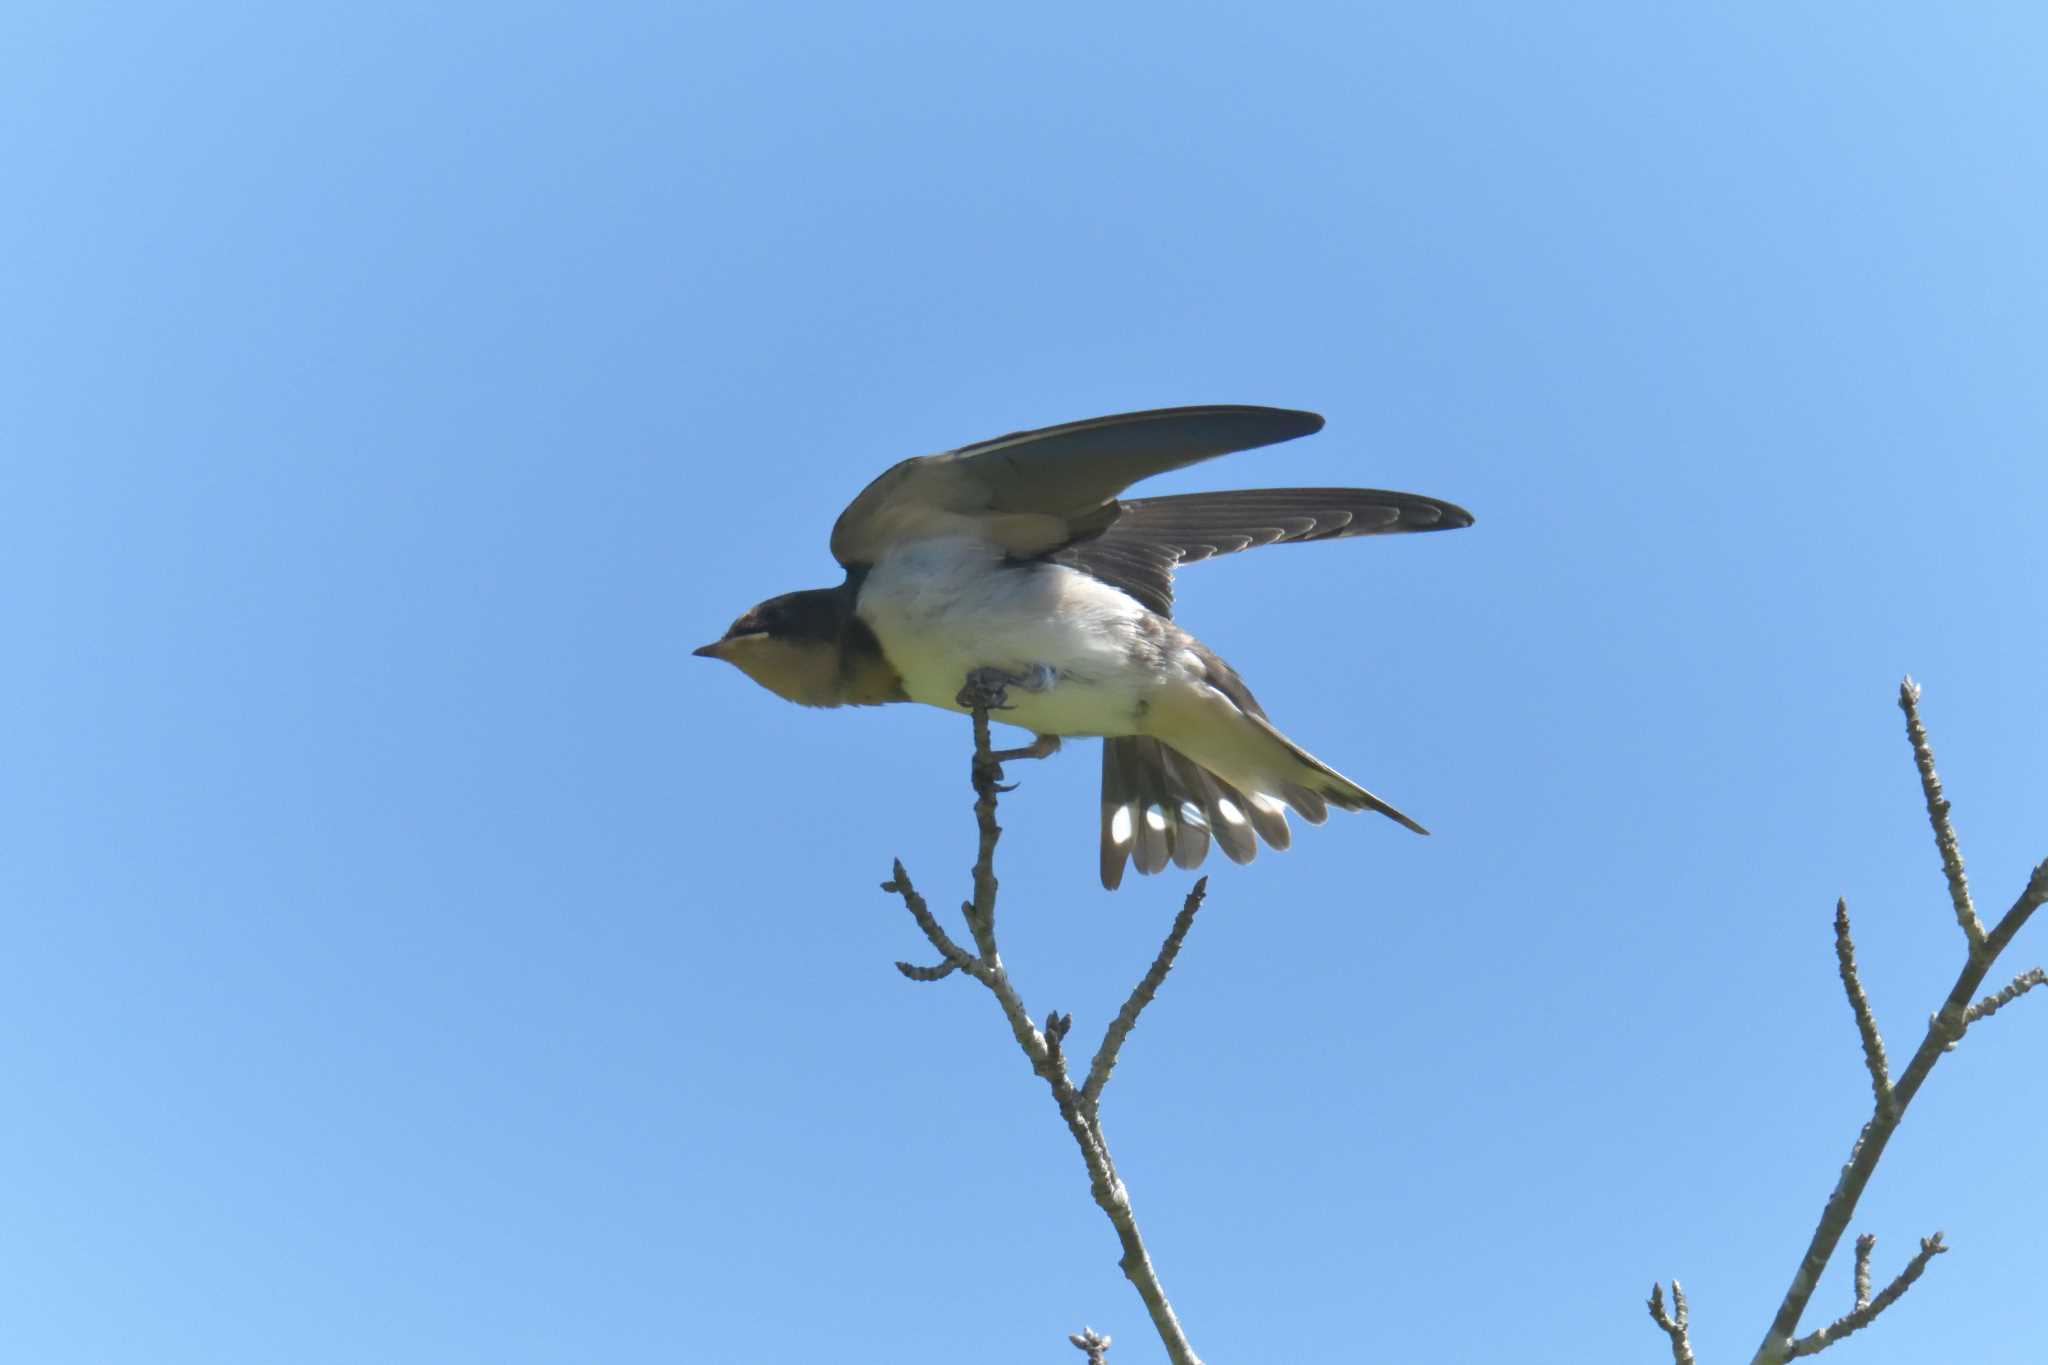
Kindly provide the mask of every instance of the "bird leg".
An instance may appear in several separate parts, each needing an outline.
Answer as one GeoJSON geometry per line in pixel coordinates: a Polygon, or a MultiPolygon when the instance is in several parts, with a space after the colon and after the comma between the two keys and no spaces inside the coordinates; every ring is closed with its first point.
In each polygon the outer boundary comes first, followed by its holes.
{"type": "MultiPolygon", "coordinates": [[[[1014,709],[1008,698],[1008,688],[1015,686],[1029,692],[1043,692],[1057,681],[1057,671],[1047,664],[1037,663],[1021,674],[993,667],[982,667],[969,671],[955,703],[971,711],[991,712],[1014,709]]],[[[993,781],[1000,782],[1003,764],[1008,761],[1049,757],[1060,749],[1062,740],[1056,735],[1036,734],[1031,744],[1016,748],[990,751],[985,762],[978,758],[976,766],[993,781]]],[[[996,790],[1011,790],[1000,786],[996,790]]]]}
{"type": "Polygon", "coordinates": [[[1038,734],[1030,745],[991,752],[990,758],[997,765],[1013,760],[1040,759],[1052,756],[1062,748],[1062,740],[1058,735],[1038,734]]]}
{"type": "Polygon", "coordinates": [[[1038,734],[1031,744],[1016,748],[990,751],[985,764],[977,754],[975,762],[977,771],[985,772],[990,780],[996,784],[995,791],[1004,792],[1015,790],[1015,784],[1002,784],[1004,763],[1011,760],[1034,759],[1049,757],[1060,750],[1062,742],[1059,736],[1038,734]]]}

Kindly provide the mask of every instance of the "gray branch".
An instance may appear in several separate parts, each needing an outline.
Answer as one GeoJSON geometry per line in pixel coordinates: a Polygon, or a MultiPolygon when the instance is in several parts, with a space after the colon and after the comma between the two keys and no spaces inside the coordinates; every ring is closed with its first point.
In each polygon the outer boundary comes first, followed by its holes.
{"type": "Polygon", "coordinates": [[[1937,774],[1931,749],[1918,712],[1920,687],[1908,676],[1902,680],[1897,701],[1905,716],[1908,735],[1957,920],[1973,950],[1981,946],[1986,935],[1973,904],[1960,850],[1949,816],[1950,809],[1937,774]]]}
{"type": "Polygon", "coordinates": [[[1675,1278],[1672,1282],[1673,1313],[1666,1313],[1661,1283],[1654,1284],[1648,1303],[1648,1310],[1653,1320],[1669,1337],[1675,1365],[1695,1365],[1695,1358],[1689,1342],[1689,1306],[1679,1283],[1675,1278]]]}
{"type": "Polygon", "coordinates": [[[1857,1303],[1855,1309],[1829,1325],[1794,1342],[1786,1353],[1787,1359],[1815,1354],[1867,1325],[1901,1297],[1920,1276],[1933,1257],[1948,1251],[1939,1231],[1921,1241],[1920,1250],[1894,1280],[1873,1299],[1869,1295],[1868,1256],[1876,1237],[1866,1234],[1857,1241],[1857,1303]]]}
{"type": "MultiPolygon", "coordinates": [[[[972,870],[973,897],[961,907],[976,949],[971,954],[946,933],[898,860],[883,890],[897,895],[942,960],[931,968],[897,962],[897,969],[913,981],[936,981],[958,970],[984,985],[995,997],[1034,1073],[1046,1082],[1085,1162],[1092,1196],[1116,1230],[1123,1252],[1119,1265],[1141,1297],[1173,1365],[1200,1365],[1164,1292],[1136,1224],[1126,1187],[1117,1174],[1097,1114],[1099,1097],[1123,1041],[1165,977],[1202,900],[1206,879],[1196,884],[1153,965],[1106,1032],[1084,1088],[1075,1086],[1068,1072],[1064,1047],[1073,1016],[1050,1012],[1042,1029],[1036,1026],[1002,964],[995,931],[998,886],[993,857],[1002,831],[996,820],[1001,768],[991,747],[988,709],[979,706],[972,710],[975,752],[972,768],[979,853],[972,870]]],[[[1110,1340],[1091,1331],[1069,1339],[1100,1363],[1110,1340]]]]}
{"type": "Polygon", "coordinates": [[[1930,746],[1918,713],[1919,689],[1909,678],[1902,683],[1899,698],[1955,914],[1968,942],[1966,960],[1941,1008],[1930,1019],[1925,1035],[1886,1098],[1882,1052],[1868,1004],[1853,970],[1853,944],[1848,942],[1846,909],[1838,907],[1837,936],[1845,983],[1864,1038],[1866,1061],[1872,1075],[1875,1108],[1856,1140],[1781,1303],[1751,1364],[1773,1365],[1814,1352],[1868,1323],[1906,1291],[1932,1257],[1946,1250],[1938,1235],[1923,1242],[1922,1253],[1882,1292],[1834,1324],[1804,1338],[1794,1337],[1800,1320],[1892,1135],[1938,1059],[1961,1039],[1969,1025],[2032,987],[2025,973],[2004,990],[1972,1004],[1990,968],[2048,894],[2048,860],[2034,868],[2026,886],[1988,934],[1974,910],[1930,746]]]}
{"type": "Polygon", "coordinates": [[[2048,979],[2048,974],[2042,967],[2035,967],[2016,976],[2011,983],[1996,993],[1985,997],[1969,1007],[1965,1014],[1965,1025],[1989,1017],[2003,1007],[2048,979]]]}
{"type": "Polygon", "coordinates": [[[1860,980],[1845,899],[1838,899],[1835,921],[1836,948],[1840,975],[1859,1029],[1867,1069],[1872,1082],[1875,1105],[1880,1114],[1895,1116],[1895,1106],[1884,1049],[1871,1006],[1860,980]]]}
{"type": "Polygon", "coordinates": [[[1205,897],[1207,878],[1197,879],[1153,963],[1109,1026],[1090,1066],[1082,1094],[1092,1113],[1098,1105],[1101,1093],[1114,1069],[1121,1047],[1136,1025],[1139,1015],[1152,1000],[1169,971],[1205,897]]]}

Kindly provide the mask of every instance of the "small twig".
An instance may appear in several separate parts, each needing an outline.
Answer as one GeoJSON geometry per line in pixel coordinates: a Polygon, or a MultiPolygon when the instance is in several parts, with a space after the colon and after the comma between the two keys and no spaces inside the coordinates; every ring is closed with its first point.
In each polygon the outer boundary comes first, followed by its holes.
{"type": "Polygon", "coordinates": [[[1996,993],[1988,995],[1969,1007],[1965,1014],[1965,1022],[1969,1023],[1988,1017],[2030,990],[2048,980],[2048,972],[2039,966],[2015,976],[2011,983],[1996,993]]]}
{"type": "Polygon", "coordinates": [[[1082,1332],[1068,1336],[1070,1343],[1087,1354],[1087,1365],[1106,1365],[1107,1350],[1112,1340],[1110,1336],[1096,1333],[1092,1328],[1084,1328],[1082,1332]]]}
{"type": "Polygon", "coordinates": [[[1048,1013],[1043,1031],[1051,1059],[1064,1070],[1064,1060],[1063,1043],[1072,1026],[1072,1014],[1062,1015],[1056,1011],[1048,1013]]]}
{"type": "Polygon", "coordinates": [[[1092,1112],[1099,1104],[1100,1096],[1116,1064],[1121,1047],[1135,1026],[1139,1016],[1151,1001],[1170,970],[1206,894],[1206,877],[1199,878],[1189,893],[1154,961],[1109,1026],[1090,1066],[1081,1094],[1092,1112]]]}
{"type": "Polygon", "coordinates": [[[1868,1298],[1867,1242],[1873,1244],[1875,1239],[1867,1234],[1858,1241],[1859,1265],[1858,1305],[1851,1313],[1793,1343],[1784,1358],[1791,1359],[1815,1354],[1869,1324],[1901,1297],[1920,1276],[1934,1256],[1950,1250],[1942,1241],[1942,1233],[1921,1240],[1920,1250],[1894,1280],[1874,1298],[1868,1298]]]}
{"type": "Polygon", "coordinates": [[[1895,1106],[1884,1048],[1870,1003],[1860,980],[1845,899],[1838,899],[1834,928],[1839,972],[1859,1030],[1866,1067],[1871,1079],[1877,1112],[1888,1117],[1895,1116],[1895,1106]]]}
{"type": "Polygon", "coordinates": [[[933,981],[941,979],[955,969],[963,969],[973,973],[978,963],[954,942],[931,913],[925,900],[915,889],[901,861],[893,861],[893,878],[880,886],[885,893],[898,894],[920,929],[943,957],[942,963],[929,969],[900,961],[895,964],[901,973],[912,980],[933,981]]]}
{"type": "Polygon", "coordinates": [[[1675,1312],[1666,1313],[1661,1283],[1654,1284],[1648,1303],[1649,1314],[1670,1339],[1674,1365],[1695,1365],[1695,1359],[1689,1341],[1689,1306],[1678,1280],[1672,1280],[1672,1298],[1675,1312]]]}
{"type": "Polygon", "coordinates": [[[1906,718],[1907,732],[1921,780],[1926,806],[1942,863],[1957,921],[1974,952],[1983,946],[1986,935],[1973,903],[1959,847],[1950,818],[1950,804],[1943,794],[1930,746],[1917,709],[1922,689],[1908,676],[1901,681],[1898,703],[1906,718]]]}

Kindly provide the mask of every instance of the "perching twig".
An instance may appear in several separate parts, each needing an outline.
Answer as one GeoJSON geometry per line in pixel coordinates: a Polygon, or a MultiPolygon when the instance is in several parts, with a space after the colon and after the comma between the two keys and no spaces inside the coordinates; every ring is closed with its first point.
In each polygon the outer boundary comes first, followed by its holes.
{"type": "MultiPolygon", "coordinates": [[[[988,988],[996,998],[1014,1036],[1038,1076],[1045,1080],[1087,1166],[1092,1196],[1114,1226],[1124,1252],[1118,1264],[1137,1289],[1174,1365],[1200,1365],[1165,1295],[1138,1229],[1125,1186],[1116,1172],[1100,1122],[1097,1103],[1121,1045],[1170,968],[1203,897],[1206,879],[1196,883],[1153,965],[1109,1027],[1095,1056],[1085,1088],[1075,1086],[1067,1069],[1064,1045],[1073,1016],[1050,1012],[1042,1029],[1035,1025],[1002,964],[995,933],[997,885],[993,862],[1001,831],[996,821],[1000,768],[991,748],[987,699],[962,695],[963,706],[972,700],[975,753],[972,767],[979,852],[972,871],[973,897],[961,906],[976,948],[970,954],[941,927],[898,860],[884,890],[898,895],[942,960],[931,968],[897,962],[898,970],[914,981],[937,981],[958,969],[988,988]]],[[[1069,1337],[1077,1348],[1090,1352],[1091,1365],[1101,1363],[1110,1340],[1091,1331],[1069,1337]]]]}
{"type": "Polygon", "coordinates": [[[1675,1365],[1695,1365],[1695,1359],[1689,1341],[1689,1306],[1678,1281],[1674,1279],[1671,1284],[1674,1312],[1666,1314],[1661,1283],[1654,1284],[1648,1303],[1649,1312],[1655,1322],[1669,1336],[1675,1365]]]}
{"type": "Polygon", "coordinates": [[[1796,1341],[1785,1354],[1787,1359],[1815,1354],[1870,1323],[1901,1296],[1919,1277],[1933,1257],[1949,1250],[1938,1232],[1922,1240],[1919,1252],[1890,1284],[1874,1298],[1869,1297],[1868,1253],[1876,1238],[1868,1233],[1858,1239],[1858,1279],[1856,1308],[1830,1325],[1796,1341]]]}
{"type": "Polygon", "coordinates": [[[1868,1251],[1859,1244],[1859,1280],[1856,1310],[1817,1332],[1796,1339],[1797,1326],[1893,1133],[1938,1059],[1962,1038],[1969,1024],[1992,1013],[2038,983],[2040,973],[2024,973],[2002,991],[1972,1003],[1992,965],[2037,908],[2048,899],[2048,860],[2034,868],[2025,888],[1987,934],[1977,917],[1929,743],[1918,713],[1919,689],[1909,677],[1901,685],[1899,699],[1955,915],[1969,943],[1965,964],[1902,1074],[1886,1088],[1886,1063],[1872,1012],[1855,969],[1845,906],[1837,904],[1837,949],[1846,991],[1856,1016],[1873,1085],[1874,1109],[1855,1142],[1786,1293],[1751,1364],[1773,1365],[1818,1351],[1868,1323],[1906,1291],[1934,1257],[1947,1249],[1938,1235],[1923,1241],[1921,1253],[1878,1296],[1868,1297],[1868,1251]]]}
{"type": "Polygon", "coordinates": [[[994,850],[1002,832],[996,822],[999,767],[992,760],[988,710],[984,706],[973,710],[973,729],[976,758],[971,773],[977,797],[974,808],[978,831],[978,854],[972,870],[973,900],[962,907],[982,959],[993,968],[1000,969],[1000,957],[996,947],[994,919],[998,886],[993,867],[994,850]]]}
{"type": "Polygon", "coordinates": [[[1859,1029],[1867,1069],[1871,1078],[1876,1108],[1882,1114],[1892,1114],[1895,1107],[1884,1048],[1868,998],[1860,981],[1845,900],[1838,898],[1835,922],[1836,947],[1840,975],[1859,1029]]]}

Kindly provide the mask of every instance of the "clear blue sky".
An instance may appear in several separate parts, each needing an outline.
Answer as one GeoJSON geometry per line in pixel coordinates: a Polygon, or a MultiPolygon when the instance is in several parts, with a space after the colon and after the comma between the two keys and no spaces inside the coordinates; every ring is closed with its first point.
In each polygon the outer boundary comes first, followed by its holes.
{"type": "MultiPolygon", "coordinates": [[[[1892,693],[1917,674],[1981,899],[2001,908],[2048,845],[2044,508],[2048,24],[2035,6],[1262,5],[104,5],[27,2],[0,16],[0,624],[0,822],[0,1095],[0,1356],[47,1365],[123,1362],[1061,1362],[1083,1322],[1114,1333],[1118,1365],[1158,1358],[1067,1137],[981,991],[896,977],[921,942],[877,885],[899,853],[941,906],[960,895],[971,850],[964,723],[929,710],[803,713],[688,653],[760,596],[834,579],[824,537],[837,509],[888,461],[1021,427],[1158,404],[1250,401],[1319,409],[1328,430],[1156,485],[1365,484],[1445,496],[1478,514],[1460,534],[1272,550],[1185,573],[1181,617],[1243,670],[1290,732],[1436,829],[1433,840],[1346,816],[1244,869],[1222,865],[1183,964],[1127,1049],[1104,1116],[1169,1289],[1210,1361],[1487,1359],[1656,1360],[1664,1348],[1639,1305],[1656,1275],[1692,1290],[1702,1359],[1747,1359],[1869,1102],[1830,950],[1829,910],[1846,894],[1894,1053],[1907,1051],[1960,960],[1892,693]]],[[[1924,1090],[1861,1215],[1886,1276],[1937,1226],[1957,1248],[1845,1362],[2038,1361],[2046,1005],[2031,1002],[1972,1037],[1924,1090]]],[[[1188,876],[1095,885],[1095,750],[1032,768],[1005,807],[1004,943],[1027,1000],[1092,1036],[1157,945],[1188,876]]],[[[1848,1302],[1839,1264],[1808,1325],[1848,1302]]]]}

